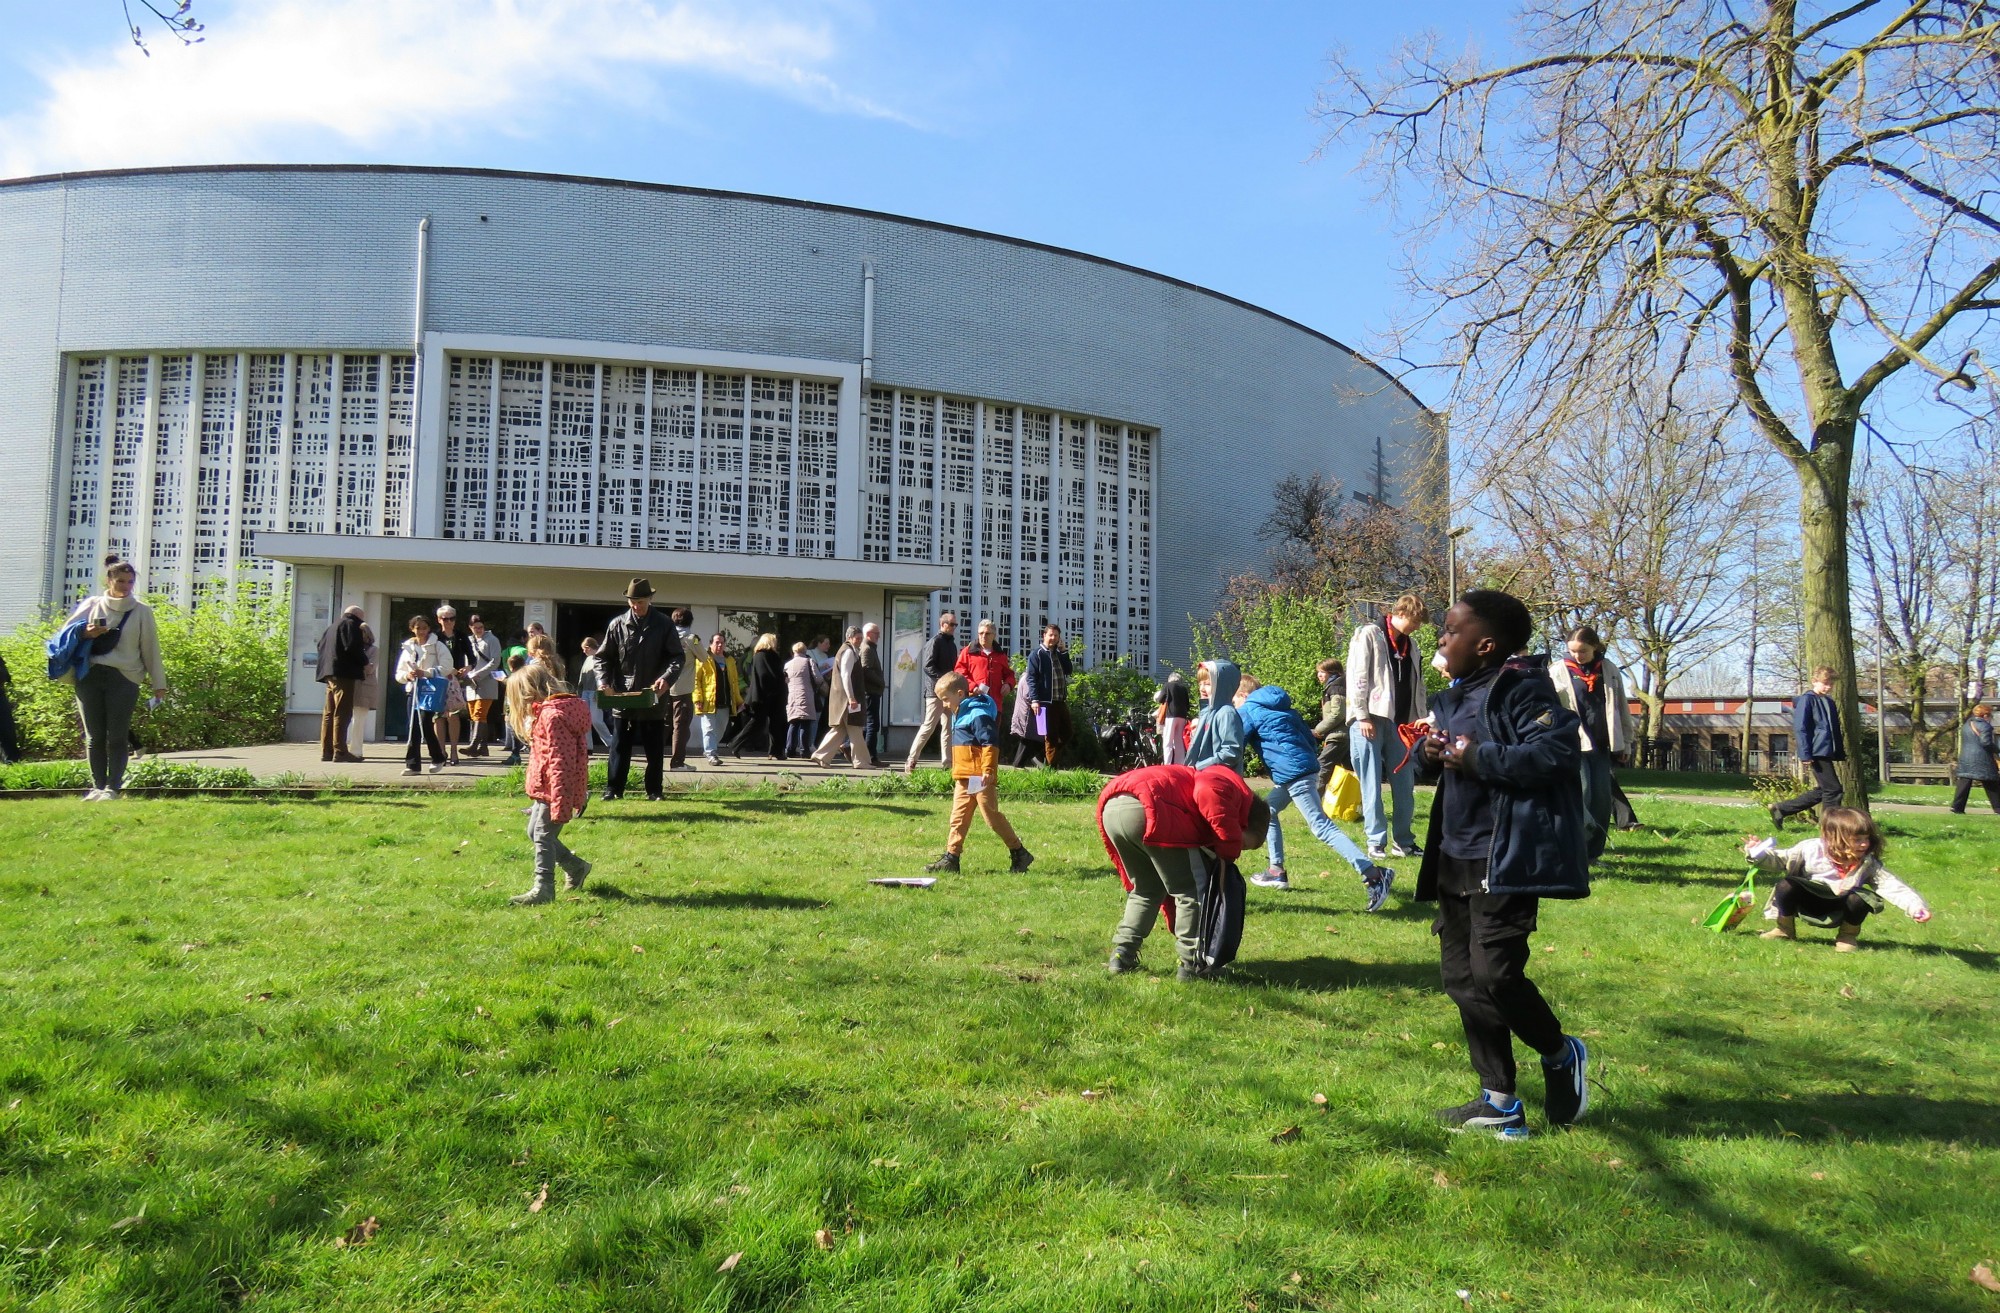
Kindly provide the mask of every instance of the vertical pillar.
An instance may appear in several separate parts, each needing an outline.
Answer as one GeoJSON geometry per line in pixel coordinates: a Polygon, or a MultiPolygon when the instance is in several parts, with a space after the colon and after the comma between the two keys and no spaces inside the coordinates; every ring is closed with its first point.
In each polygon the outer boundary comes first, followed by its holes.
{"type": "Polygon", "coordinates": [[[604,412],[605,378],[605,366],[600,362],[594,366],[595,373],[592,417],[588,437],[589,455],[586,479],[587,513],[587,545],[600,546],[598,525],[599,484],[603,445],[602,439],[608,430],[604,412]]]}
{"type": "Polygon", "coordinates": [[[540,456],[540,494],[531,510],[532,526],[525,540],[532,542],[548,541],[547,512],[550,494],[550,481],[552,434],[551,394],[554,361],[544,358],[541,362],[540,456]]]}
{"type": "Polygon", "coordinates": [[[231,461],[227,483],[225,565],[230,595],[235,596],[241,560],[241,548],[244,474],[246,463],[249,356],[240,351],[236,356],[236,377],[232,418],[231,461]]]}
{"type": "Polygon", "coordinates": [[[901,539],[899,508],[902,493],[900,452],[901,446],[901,390],[892,388],[890,422],[889,519],[890,553],[889,558],[892,562],[900,560],[904,549],[901,539]]]}
{"type": "MultiPolygon", "coordinates": [[[[389,353],[380,353],[377,358],[376,408],[378,428],[375,492],[372,515],[372,532],[374,536],[383,536],[386,531],[386,513],[389,477],[389,457],[394,389],[393,358],[389,353]]],[[[409,532],[409,521],[405,515],[405,533],[409,532]]]]}
{"type": "Polygon", "coordinates": [[[284,355],[280,409],[280,436],[277,469],[277,522],[269,527],[279,532],[291,532],[291,483],[298,374],[298,352],[288,352],[284,355]]]}
{"type": "Polygon", "coordinates": [[[340,531],[339,504],[341,496],[340,479],[340,450],[344,393],[344,355],[337,352],[330,356],[331,391],[330,395],[326,460],[323,472],[322,511],[323,532],[332,534],[340,531]]]}
{"type": "Polygon", "coordinates": [[[635,545],[647,548],[653,547],[653,525],[650,517],[652,473],[653,429],[653,365],[642,365],[645,376],[643,395],[644,417],[643,431],[644,435],[641,463],[642,476],[638,503],[635,545]]]}
{"type": "Polygon", "coordinates": [[[158,429],[159,394],[161,389],[162,359],[157,352],[148,356],[148,381],[138,470],[135,475],[133,563],[144,573],[150,565],[153,528],[154,491],[158,429]]]}
{"type": "Polygon", "coordinates": [[[705,371],[695,370],[694,376],[693,419],[693,449],[690,515],[691,542],[695,550],[705,550],[700,536],[703,519],[703,432],[705,425],[704,407],[705,393],[705,371]]]}
{"type": "Polygon", "coordinates": [[[972,461],[970,541],[967,564],[969,570],[968,619],[972,624],[977,625],[981,607],[984,560],[982,529],[984,467],[983,463],[985,403],[980,401],[975,403],[972,461]]]}
{"type": "Polygon", "coordinates": [[[490,360],[490,400],[488,418],[488,476],[484,519],[486,540],[497,540],[500,499],[499,482],[499,449],[501,425],[501,379],[502,359],[496,356],[490,360]]]}
{"type": "Polygon", "coordinates": [[[182,607],[191,606],[194,594],[196,546],[201,528],[197,502],[200,470],[203,454],[206,407],[206,359],[203,353],[194,352],[190,361],[190,386],[188,419],[183,434],[182,505],[180,572],[177,596],[182,607]]]}
{"type": "Polygon", "coordinates": [[[1083,538],[1083,610],[1082,633],[1085,669],[1094,666],[1095,581],[1097,545],[1096,522],[1096,453],[1098,436],[1096,423],[1093,419],[1085,421],[1083,476],[1084,531],[1083,538]]]}
{"type": "Polygon", "coordinates": [[[941,533],[943,501],[943,479],[944,449],[942,437],[943,425],[943,396],[941,392],[933,397],[933,426],[931,438],[931,492],[932,508],[931,561],[935,563],[946,563],[941,554],[941,533]]]}
{"type": "Polygon", "coordinates": [[[1017,405],[1014,409],[1014,433],[1011,512],[1011,545],[1014,616],[1012,645],[1020,649],[1026,649],[1025,634],[1033,621],[1028,612],[1027,593],[1022,550],[1022,515],[1025,436],[1025,409],[1017,405]]]}
{"type": "MultiPolygon", "coordinates": [[[[798,529],[801,517],[800,454],[800,414],[803,398],[802,380],[794,376],[790,381],[791,389],[790,466],[787,474],[788,494],[779,504],[788,509],[787,516],[778,522],[786,531],[776,544],[779,554],[818,554],[817,545],[812,553],[800,553],[798,529]]],[[[824,487],[824,463],[815,490],[816,513],[822,517],[832,513],[833,501],[818,494],[824,487]]],[[[833,528],[821,519],[821,535],[829,534],[833,528]]]]}
{"type": "Polygon", "coordinates": [[[1129,587],[1131,536],[1133,532],[1129,482],[1130,448],[1130,428],[1121,424],[1119,428],[1119,452],[1118,515],[1115,523],[1118,536],[1117,629],[1118,655],[1131,657],[1129,587]]]}

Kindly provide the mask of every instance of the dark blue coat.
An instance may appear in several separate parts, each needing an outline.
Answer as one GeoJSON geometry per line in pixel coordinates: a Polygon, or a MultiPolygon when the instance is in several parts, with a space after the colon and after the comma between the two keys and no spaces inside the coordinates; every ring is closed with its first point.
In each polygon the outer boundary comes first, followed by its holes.
{"type": "Polygon", "coordinates": [[[1976,781],[2000,781],[2000,766],[1996,766],[1994,729],[1990,720],[1974,717],[1965,722],[1962,729],[1962,746],[1956,772],[1959,778],[1976,781]]]}
{"type": "Polygon", "coordinates": [[[1838,712],[1832,697],[1808,691],[1796,700],[1794,712],[1794,726],[1797,742],[1797,755],[1801,761],[1845,761],[1846,757],[1838,712]]]}
{"type": "MultiPolygon", "coordinates": [[[[1560,703],[1547,677],[1504,668],[1490,686],[1471,760],[1476,778],[1494,794],[1494,829],[1488,860],[1486,892],[1496,895],[1527,895],[1575,899],[1589,896],[1589,876],[1580,765],[1580,720],[1560,703]]],[[[1423,901],[1435,900],[1443,855],[1442,806],[1433,805],[1415,897],[1423,901]]],[[[1455,685],[1434,697],[1432,707],[1437,723],[1447,724],[1464,690],[1455,685]]]]}

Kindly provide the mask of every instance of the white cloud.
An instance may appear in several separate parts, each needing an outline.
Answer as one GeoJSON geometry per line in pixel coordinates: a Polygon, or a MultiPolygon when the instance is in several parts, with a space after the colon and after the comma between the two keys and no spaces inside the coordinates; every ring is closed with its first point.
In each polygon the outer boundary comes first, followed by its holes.
{"type": "Polygon", "coordinates": [[[90,58],[41,69],[45,94],[33,108],[0,123],[0,176],[104,167],[285,158],[287,142],[335,143],[362,150],[468,130],[520,131],[578,93],[642,101],[663,75],[689,71],[751,84],[828,112],[903,120],[901,115],[845,89],[826,71],[838,48],[826,22],[756,13],[726,0],[659,5],[646,0],[265,0],[202,12],[210,28],[207,41],[188,50],[156,37],[151,58],[124,42],[90,58]]]}

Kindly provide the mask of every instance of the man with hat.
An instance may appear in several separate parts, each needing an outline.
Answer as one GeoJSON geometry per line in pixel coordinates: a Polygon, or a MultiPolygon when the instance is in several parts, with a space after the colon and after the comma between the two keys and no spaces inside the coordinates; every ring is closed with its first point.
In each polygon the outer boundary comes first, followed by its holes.
{"type": "Polygon", "coordinates": [[[662,800],[667,701],[666,694],[683,667],[684,651],[674,626],[665,617],[652,612],[651,599],[655,592],[648,578],[633,578],[625,591],[630,609],[609,623],[598,656],[600,691],[616,694],[652,692],[658,700],[650,707],[617,709],[613,747],[608,762],[606,801],[618,800],[626,788],[635,740],[646,753],[645,783],[648,800],[662,800]]]}

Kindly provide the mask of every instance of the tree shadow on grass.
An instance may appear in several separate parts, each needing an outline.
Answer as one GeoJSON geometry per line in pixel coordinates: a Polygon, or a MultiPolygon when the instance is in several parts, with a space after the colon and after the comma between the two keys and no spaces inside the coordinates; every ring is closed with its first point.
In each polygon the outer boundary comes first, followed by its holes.
{"type": "Polygon", "coordinates": [[[1435,963],[1393,962],[1360,962],[1317,955],[1300,959],[1286,960],[1238,959],[1225,979],[1247,984],[1272,986],[1316,993],[1353,989],[1436,988],[1439,982],[1439,969],[1435,963]]]}
{"type": "Polygon", "coordinates": [[[1616,1133],[1677,1138],[1778,1138],[1814,1141],[1849,1140],[1861,1143],[1904,1143],[1918,1141],[2000,1148],[2000,1105],[1961,1099],[1937,1099],[1915,1094],[1823,1093],[1781,1098],[1776,1095],[1749,1097],[1692,1097],[1669,1095],[1653,1102],[1611,1106],[1604,1121],[1616,1133]]]}
{"type": "Polygon", "coordinates": [[[824,901],[779,894],[755,892],[712,891],[677,894],[635,894],[609,883],[593,882],[586,885],[583,892],[592,897],[614,901],[694,910],[717,909],[791,911],[822,911],[827,905],[824,901]]]}
{"type": "MultiPolygon", "coordinates": [[[[421,801],[405,796],[384,797],[357,790],[307,796],[251,796],[208,795],[200,800],[230,806],[269,806],[275,803],[296,806],[331,807],[346,807],[358,805],[401,808],[424,808],[429,800],[421,801]]],[[[456,790],[434,790],[438,793],[455,794],[456,790]]]]}
{"type": "Polygon", "coordinates": [[[1734,888],[1742,879],[1741,871],[1718,871],[1715,865],[1698,860],[1679,861],[1611,856],[1605,861],[1601,870],[1593,876],[1593,880],[1713,887],[1719,889],[1734,888]]]}
{"type": "Polygon", "coordinates": [[[937,807],[926,808],[872,800],[754,799],[733,799],[726,801],[716,801],[715,806],[724,810],[791,816],[807,816],[829,811],[860,810],[907,817],[942,817],[948,809],[949,799],[940,799],[937,807]]]}

